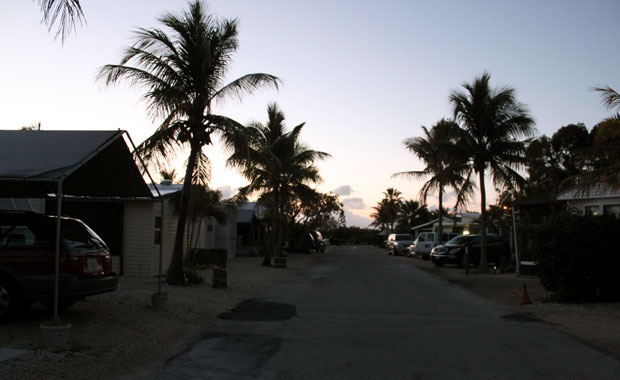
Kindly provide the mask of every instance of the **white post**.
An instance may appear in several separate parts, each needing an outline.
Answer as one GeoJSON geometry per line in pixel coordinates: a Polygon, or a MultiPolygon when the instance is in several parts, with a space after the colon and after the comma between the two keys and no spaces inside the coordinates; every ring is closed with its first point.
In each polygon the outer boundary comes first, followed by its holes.
{"type": "Polygon", "coordinates": [[[54,297],[53,321],[58,321],[59,288],[59,274],[60,252],[61,226],[61,217],[62,195],[62,189],[63,179],[61,178],[58,184],[58,190],[56,195],[57,199],[57,212],[56,231],[55,254],[55,274],[54,297]]]}

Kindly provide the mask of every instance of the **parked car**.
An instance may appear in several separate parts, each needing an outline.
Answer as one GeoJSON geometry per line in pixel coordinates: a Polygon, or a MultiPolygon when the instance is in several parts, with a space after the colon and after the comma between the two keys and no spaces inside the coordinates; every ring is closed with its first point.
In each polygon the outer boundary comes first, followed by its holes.
{"type": "MultiPolygon", "coordinates": [[[[47,307],[52,307],[54,298],[55,278],[55,265],[56,217],[26,212],[0,211],[0,321],[14,317],[20,309],[26,308],[33,303],[39,301],[47,307]]],[[[59,280],[59,308],[64,309],[85,297],[116,290],[118,282],[118,275],[112,272],[111,252],[101,238],[80,220],[64,217],[61,220],[61,230],[59,280]]]]}
{"type": "Polygon", "coordinates": [[[392,255],[392,254],[396,256],[400,254],[407,254],[409,246],[413,243],[413,239],[412,235],[408,234],[389,234],[387,241],[387,249],[388,255],[392,255]]]}
{"type": "MultiPolygon", "coordinates": [[[[409,248],[408,257],[418,257],[427,260],[430,258],[430,254],[432,249],[436,246],[435,238],[438,233],[432,232],[421,232],[409,248]]],[[[446,242],[460,234],[449,232],[445,232],[447,233],[442,233],[442,237],[439,243],[446,242]]]]}
{"type": "MultiPolygon", "coordinates": [[[[478,265],[480,260],[481,235],[477,234],[471,235],[460,235],[450,240],[444,244],[433,248],[430,255],[433,263],[438,266],[450,263],[463,267],[465,266],[465,248],[469,246],[469,260],[470,264],[478,265]]],[[[497,234],[487,234],[487,262],[494,263],[502,268],[507,265],[510,255],[509,249],[497,234]]]]}

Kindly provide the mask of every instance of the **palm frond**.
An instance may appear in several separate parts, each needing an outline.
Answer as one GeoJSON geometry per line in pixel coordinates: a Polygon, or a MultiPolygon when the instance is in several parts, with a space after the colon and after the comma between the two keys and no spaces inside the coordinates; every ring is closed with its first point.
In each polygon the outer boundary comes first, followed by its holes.
{"type": "Polygon", "coordinates": [[[63,43],[70,33],[75,30],[76,21],[83,25],[86,21],[81,5],[79,0],[38,0],[39,4],[43,13],[43,22],[48,26],[48,30],[51,31],[58,20],[59,24],[58,29],[56,33],[55,38],[61,37],[61,42],[63,43]]]}
{"type": "Polygon", "coordinates": [[[272,87],[278,90],[281,83],[281,80],[275,76],[269,74],[259,73],[245,75],[235,80],[224,86],[216,92],[214,93],[212,98],[220,103],[224,102],[228,99],[234,99],[241,101],[244,95],[253,94],[257,90],[266,87],[272,87]]]}
{"type": "Polygon", "coordinates": [[[602,100],[604,105],[610,110],[618,109],[618,112],[620,112],[620,94],[610,87],[608,86],[594,86],[593,90],[601,93],[602,100]]]}

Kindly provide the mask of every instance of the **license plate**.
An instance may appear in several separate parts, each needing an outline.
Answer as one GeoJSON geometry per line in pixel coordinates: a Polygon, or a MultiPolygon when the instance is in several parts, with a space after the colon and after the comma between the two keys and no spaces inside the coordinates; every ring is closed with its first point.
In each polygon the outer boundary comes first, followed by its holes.
{"type": "Polygon", "coordinates": [[[87,258],[87,271],[90,272],[97,272],[101,271],[102,268],[100,263],[98,259],[96,258],[87,258]]]}

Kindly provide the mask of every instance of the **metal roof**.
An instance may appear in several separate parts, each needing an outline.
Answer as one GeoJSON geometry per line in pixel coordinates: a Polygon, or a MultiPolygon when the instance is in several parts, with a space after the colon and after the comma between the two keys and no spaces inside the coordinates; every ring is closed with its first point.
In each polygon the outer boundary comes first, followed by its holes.
{"type": "Polygon", "coordinates": [[[58,191],[58,183],[63,181],[62,194],[72,196],[125,198],[153,197],[142,176],[123,137],[124,131],[56,131],[0,130],[0,197],[10,198],[45,197],[58,191]]]}

